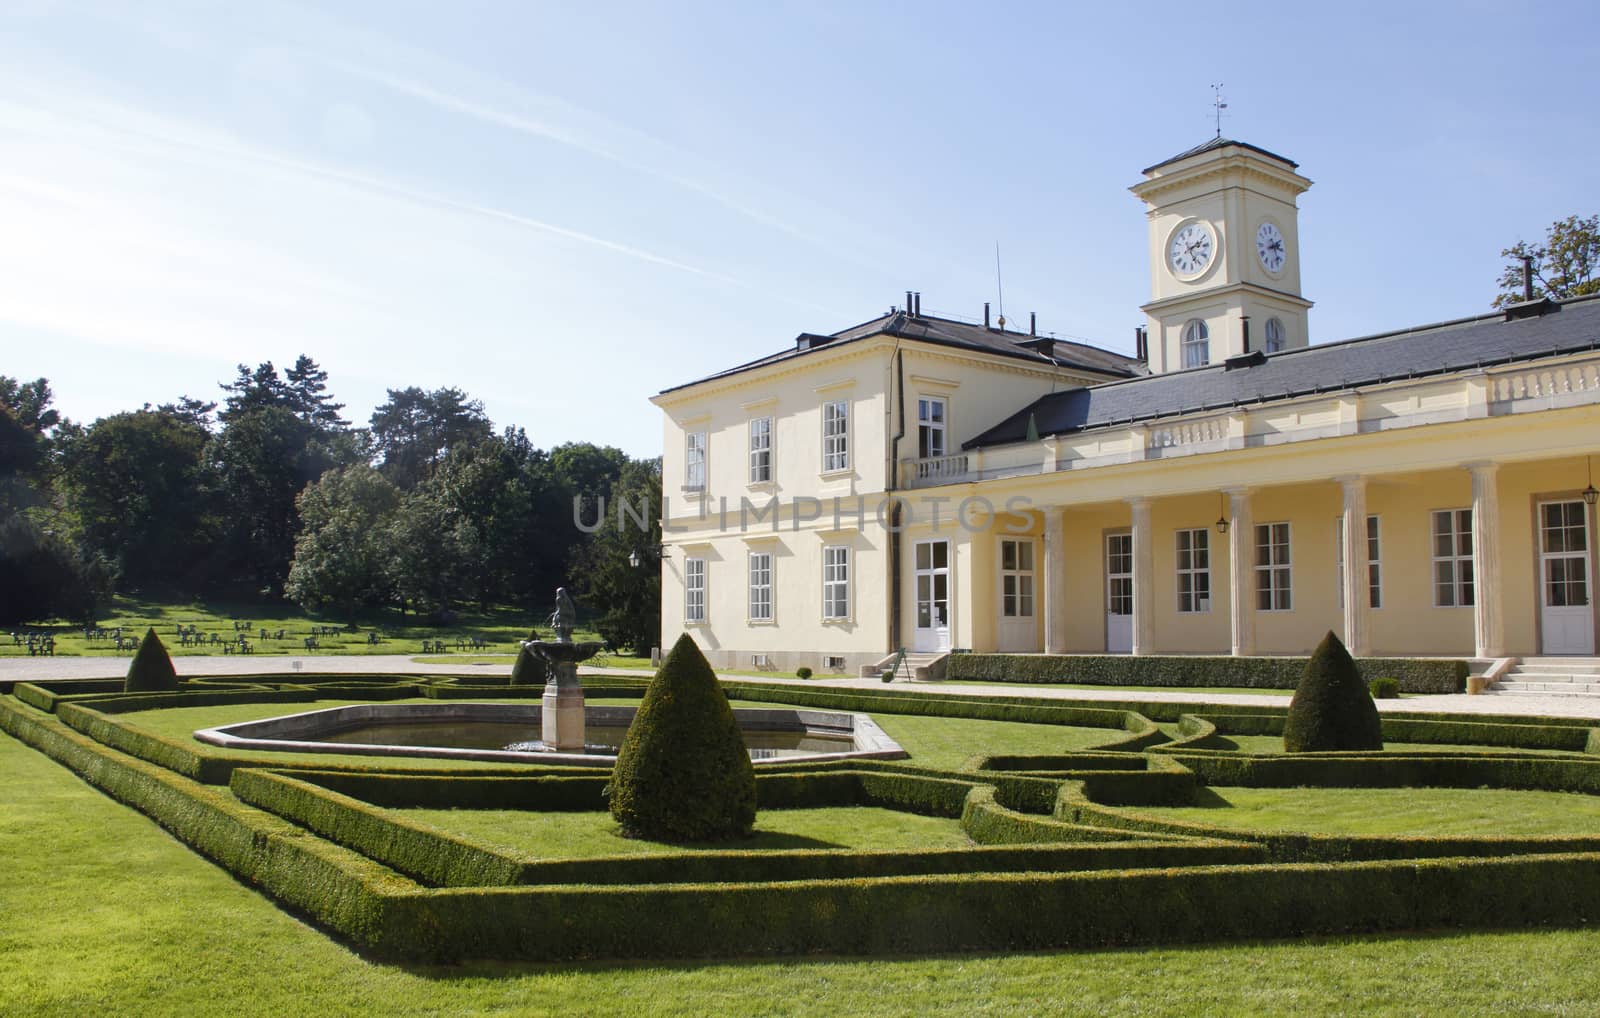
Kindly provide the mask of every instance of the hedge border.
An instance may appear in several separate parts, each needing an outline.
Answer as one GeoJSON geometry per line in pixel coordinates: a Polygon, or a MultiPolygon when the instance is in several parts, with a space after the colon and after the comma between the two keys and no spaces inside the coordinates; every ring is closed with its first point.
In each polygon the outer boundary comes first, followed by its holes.
{"type": "MultiPolygon", "coordinates": [[[[1055,655],[978,653],[954,655],[948,660],[945,678],[949,681],[973,680],[1023,683],[1177,687],[1211,687],[1295,689],[1306,666],[1306,657],[1251,657],[1191,655],[1055,655]]],[[[1396,677],[1404,693],[1455,693],[1464,691],[1469,670],[1466,660],[1430,658],[1368,658],[1356,660],[1364,683],[1378,677],[1396,677]]]]}
{"type": "Polygon", "coordinates": [[[956,874],[730,885],[696,883],[645,886],[423,889],[364,858],[316,839],[224,795],[99,745],[50,718],[0,702],[0,725],[146,813],[233,871],[383,958],[444,963],[465,958],[548,960],[594,957],[658,958],[808,953],[890,953],[1104,946],[1456,926],[1484,928],[1600,919],[1600,853],[1564,854],[1492,859],[1445,858],[1393,862],[1225,865],[1174,869],[1011,874],[956,874]]]}

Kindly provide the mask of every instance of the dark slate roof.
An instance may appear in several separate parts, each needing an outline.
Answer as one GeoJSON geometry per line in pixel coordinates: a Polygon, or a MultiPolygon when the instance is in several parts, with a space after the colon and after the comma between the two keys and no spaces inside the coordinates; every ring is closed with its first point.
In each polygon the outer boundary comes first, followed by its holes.
{"type": "Polygon", "coordinates": [[[1231,146],[1241,147],[1287,164],[1292,169],[1296,169],[1299,165],[1292,160],[1254,145],[1218,136],[1203,143],[1150,166],[1140,172],[1147,175],[1154,170],[1203,153],[1231,146]]]}
{"type": "Polygon", "coordinates": [[[1146,365],[1134,358],[1081,343],[1057,340],[929,316],[912,316],[902,311],[894,311],[826,336],[803,334],[794,347],[687,383],[661,391],[665,393],[801,357],[817,349],[832,349],[844,343],[866,339],[880,334],[944,346],[1004,356],[1045,366],[1077,369],[1115,377],[1135,377],[1147,373],[1146,365]]]}
{"type": "Polygon", "coordinates": [[[1221,364],[1059,392],[1040,398],[966,443],[964,449],[1026,442],[1030,415],[1039,436],[1073,433],[1196,412],[1239,406],[1600,348],[1600,299],[1599,295],[1548,305],[1549,311],[1513,320],[1503,312],[1258,357],[1258,363],[1230,370],[1221,364]]]}

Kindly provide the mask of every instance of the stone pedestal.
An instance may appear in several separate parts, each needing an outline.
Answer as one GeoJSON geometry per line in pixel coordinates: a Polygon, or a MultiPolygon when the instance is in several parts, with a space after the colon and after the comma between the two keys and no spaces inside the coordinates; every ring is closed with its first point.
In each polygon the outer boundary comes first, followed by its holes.
{"type": "Polygon", "coordinates": [[[546,748],[559,751],[581,751],[585,744],[584,694],[576,674],[576,663],[560,662],[553,665],[551,677],[543,692],[541,719],[542,741],[546,748]]]}

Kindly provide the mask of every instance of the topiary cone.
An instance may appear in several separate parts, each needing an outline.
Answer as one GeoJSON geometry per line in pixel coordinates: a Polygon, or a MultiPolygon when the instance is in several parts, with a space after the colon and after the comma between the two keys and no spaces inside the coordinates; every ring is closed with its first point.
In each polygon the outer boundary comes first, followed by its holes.
{"type": "Polygon", "coordinates": [[[510,685],[542,685],[548,681],[548,667],[544,659],[534,654],[527,647],[521,647],[511,672],[510,685]]]}
{"type": "Polygon", "coordinates": [[[1355,663],[1337,636],[1330,631],[1311,656],[1289,707],[1284,730],[1284,749],[1289,753],[1382,749],[1381,718],[1355,663]]]}
{"type": "Polygon", "coordinates": [[[611,813],[627,835],[667,841],[716,841],[749,835],[756,813],[756,782],[749,754],[728,701],[711,667],[688,634],[679,638],[649,685],[621,747],[608,791],[611,813]]]}
{"type": "Polygon", "coordinates": [[[169,655],[154,629],[150,628],[142,639],[130,664],[125,681],[125,692],[142,692],[175,690],[179,688],[179,681],[169,655]]]}

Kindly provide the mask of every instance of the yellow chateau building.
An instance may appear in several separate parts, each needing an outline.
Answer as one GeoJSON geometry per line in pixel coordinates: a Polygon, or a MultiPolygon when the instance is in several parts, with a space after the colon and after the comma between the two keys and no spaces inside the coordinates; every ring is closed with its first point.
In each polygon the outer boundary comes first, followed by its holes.
{"type": "Polygon", "coordinates": [[[1595,514],[1588,456],[1600,452],[1600,299],[1525,302],[1496,313],[1312,347],[1300,277],[1296,198],[1312,185],[1289,159],[1222,137],[1148,168],[1132,191],[1147,206],[1152,290],[1136,358],[1002,327],[923,316],[918,293],[884,315],[836,333],[800,335],[790,349],[657,394],[664,417],[663,639],[690,631],[718,667],[851,671],[875,668],[902,646],[931,662],[952,649],[1053,654],[1306,654],[1330,628],[1358,655],[1500,658],[1595,654],[1595,514]]]}

